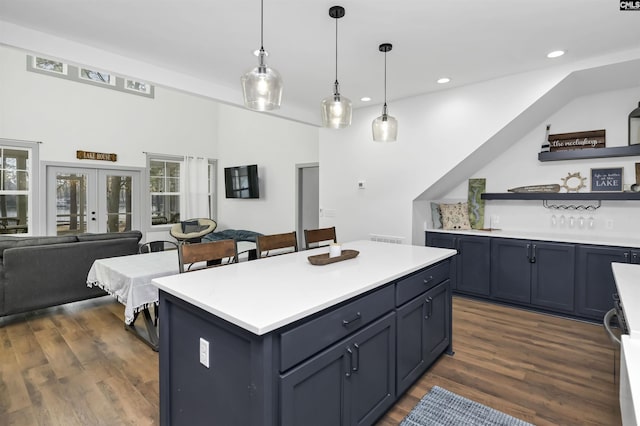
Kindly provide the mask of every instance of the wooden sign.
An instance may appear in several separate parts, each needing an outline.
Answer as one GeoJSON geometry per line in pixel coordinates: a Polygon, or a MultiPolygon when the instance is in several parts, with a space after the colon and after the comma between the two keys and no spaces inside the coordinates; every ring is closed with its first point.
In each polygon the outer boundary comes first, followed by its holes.
{"type": "Polygon", "coordinates": [[[591,192],[621,192],[623,189],[623,167],[617,167],[615,168],[605,168],[591,169],[591,192]]]}
{"type": "Polygon", "coordinates": [[[606,130],[602,129],[603,130],[596,130],[580,132],[568,133],[549,135],[548,138],[550,152],[584,149],[589,148],[606,148],[606,130]]]}
{"type": "Polygon", "coordinates": [[[111,153],[105,153],[93,152],[77,150],[77,159],[92,160],[110,161],[114,162],[117,161],[117,154],[111,153]]]}

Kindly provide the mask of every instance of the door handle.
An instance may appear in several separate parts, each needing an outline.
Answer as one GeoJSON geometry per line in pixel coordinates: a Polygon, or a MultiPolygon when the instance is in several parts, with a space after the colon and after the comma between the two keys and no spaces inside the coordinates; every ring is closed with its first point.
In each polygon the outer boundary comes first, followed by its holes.
{"type": "Polygon", "coordinates": [[[527,259],[531,264],[531,244],[527,244],[526,247],[526,255],[527,259]]]}
{"type": "Polygon", "coordinates": [[[429,319],[432,315],[433,311],[433,306],[432,302],[433,298],[431,297],[429,297],[425,299],[425,300],[427,307],[427,314],[425,317],[425,319],[429,319]]]}
{"type": "Polygon", "coordinates": [[[530,262],[532,263],[536,263],[536,244],[533,244],[532,249],[532,256],[530,262]]]}
{"type": "Polygon", "coordinates": [[[356,343],[354,343],[355,355],[356,356],[352,359],[355,361],[352,365],[352,371],[354,371],[355,372],[359,370],[359,345],[356,343]]]}
{"type": "Polygon", "coordinates": [[[347,354],[345,357],[346,364],[345,369],[345,374],[346,378],[351,376],[351,372],[353,361],[353,352],[351,348],[347,346],[346,350],[347,354]]]}

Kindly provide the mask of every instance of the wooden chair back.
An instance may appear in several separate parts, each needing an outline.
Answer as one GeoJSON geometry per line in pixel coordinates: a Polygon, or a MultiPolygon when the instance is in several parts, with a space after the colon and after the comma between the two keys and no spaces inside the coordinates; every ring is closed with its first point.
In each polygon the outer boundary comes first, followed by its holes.
{"type": "Polygon", "coordinates": [[[260,258],[269,256],[269,251],[278,250],[278,252],[271,255],[280,254],[284,254],[298,251],[297,236],[295,231],[289,233],[266,235],[259,235],[256,240],[257,257],[260,258]],[[290,248],[292,250],[284,251],[282,250],[290,248]]]}
{"type": "Polygon", "coordinates": [[[179,255],[179,267],[180,273],[188,272],[192,270],[202,269],[213,266],[219,266],[223,264],[237,263],[237,250],[236,241],[232,239],[223,240],[200,243],[187,243],[178,245],[179,255]],[[200,267],[196,269],[191,269],[192,265],[199,262],[206,262],[206,266],[200,267]],[[226,259],[226,263],[221,262],[226,259]]]}
{"type": "Polygon", "coordinates": [[[305,242],[305,249],[309,249],[311,244],[327,241],[333,240],[334,243],[338,243],[337,242],[335,227],[328,228],[324,228],[311,230],[304,230],[305,242]]]}

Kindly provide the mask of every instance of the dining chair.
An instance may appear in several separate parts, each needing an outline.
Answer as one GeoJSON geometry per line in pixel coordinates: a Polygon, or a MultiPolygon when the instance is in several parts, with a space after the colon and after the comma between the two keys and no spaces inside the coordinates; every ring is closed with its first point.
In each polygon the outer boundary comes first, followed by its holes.
{"type": "Polygon", "coordinates": [[[259,259],[263,257],[289,253],[298,251],[297,236],[295,231],[281,234],[263,235],[257,236],[256,240],[257,258],[259,259]],[[271,251],[277,251],[274,253],[268,253],[271,251]]]}
{"type": "Polygon", "coordinates": [[[310,245],[315,243],[319,243],[332,240],[335,244],[337,241],[335,227],[331,227],[329,228],[325,228],[309,230],[304,229],[305,243],[305,248],[306,250],[310,249],[310,245]]]}
{"type": "Polygon", "coordinates": [[[155,241],[151,241],[140,245],[139,249],[139,253],[142,254],[155,252],[159,252],[167,250],[177,249],[179,245],[172,241],[164,240],[157,240],[155,241]]]}
{"type": "Polygon", "coordinates": [[[210,267],[224,265],[232,263],[237,263],[238,260],[236,242],[232,239],[223,240],[200,243],[186,243],[178,245],[179,257],[179,272],[182,273],[210,267]],[[195,269],[191,269],[194,264],[203,262],[206,262],[206,266],[202,265],[195,269]]]}

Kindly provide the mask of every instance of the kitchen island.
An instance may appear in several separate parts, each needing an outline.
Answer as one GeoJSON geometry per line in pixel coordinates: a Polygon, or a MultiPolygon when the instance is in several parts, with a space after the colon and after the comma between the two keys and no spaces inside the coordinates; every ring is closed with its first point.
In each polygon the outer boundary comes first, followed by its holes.
{"type": "Polygon", "coordinates": [[[451,299],[449,258],[456,254],[454,250],[363,241],[343,244],[343,249],[359,250],[359,257],[323,266],[310,265],[306,257],[328,252],[327,247],[153,280],[160,290],[160,392],[161,424],[306,425],[373,424],[443,352],[451,353],[451,299]]]}

